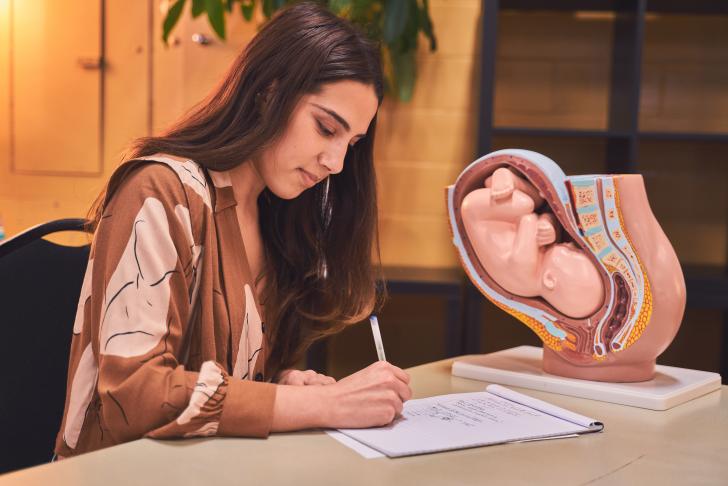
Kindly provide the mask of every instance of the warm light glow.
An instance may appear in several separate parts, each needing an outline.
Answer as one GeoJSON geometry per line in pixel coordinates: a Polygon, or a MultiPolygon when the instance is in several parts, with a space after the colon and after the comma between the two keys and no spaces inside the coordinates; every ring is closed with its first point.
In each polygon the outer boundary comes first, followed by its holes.
{"type": "Polygon", "coordinates": [[[159,8],[160,12],[163,17],[166,16],[170,6],[170,1],[168,0],[160,0],[159,4],[159,8]]]}
{"type": "Polygon", "coordinates": [[[612,21],[615,17],[615,13],[610,11],[574,11],[574,17],[578,20],[603,21],[612,21]]]}
{"type": "MultiPolygon", "coordinates": [[[[575,11],[574,16],[577,20],[590,21],[613,21],[616,17],[616,13],[612,11],[575,11]]],[[[652,21],[659,18],[659,14],[651,13],[645,13],[645,21],[652,21]]]]}

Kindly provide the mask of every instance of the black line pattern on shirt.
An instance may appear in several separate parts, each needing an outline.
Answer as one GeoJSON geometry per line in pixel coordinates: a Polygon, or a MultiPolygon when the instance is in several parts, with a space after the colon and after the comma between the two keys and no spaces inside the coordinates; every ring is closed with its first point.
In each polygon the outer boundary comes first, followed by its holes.
{"type": "MultiPolygon", "coordinates": [[[[185,265],[183,273],[186,277],[191,279],[191,283],[188,288],[188,299],[191,304],[193,299],[193,298],[198,279],[198,271],[199,265],[194,265],[195,258],[192,256],[189,262],[185,265]],[[189,271],[191,267],[191,276],[189,271]]],[[[202,258],[203,250],[202,249],[197,258],[198,263],[202,258]]],[[[194,244],[190,246],[190,252],[194,256],[194,249],[195,245],[194,244]]]]}
{"type": "Polygon", "coordinates": [[[167,367],[167,361],[169,358],[167,357],[168,345],[167,341],[170,334],[170,326],[172,318],[170,315],[167,319],[166,330],[163,340],[163,344],[164,344],[163,348],[160,352],[140,361],[140,363],[145,363],[159,356],[163,357],[162,365],[167,367]]]}
{"type": "Polygon", "coordinates": [[[135,330],[137,331],[132,331],[122,332],[114,334],[108,338],[106,342],[104,348],[105,352],[108,347],[108,345],[111,340],[116,337],[124,335],[139,334],[139,333],[144,334],[149,336],[153,336],[154,335],[150,333],[145,331],[139,330],[135,330]]]}
{"type": "Polygon", "coordinates": [[[99,334],[104,325],[107,315],[110,307],[114,301],[121,293],[125,288],[134,283],[133,281],[129,281],[122,286],[107,303],[104,311],[104,315],[100,326],[99,327],[99,334]]]}
{"type": "Polygon", "coordinates": [[[97,409],[97,419],[96,421],[100,432],[101,438],[101,442],[103,442],[104,435],[104,431],[101,423],[100,416],[101,418],[100,408],[100,406],[98,411],[97,409]]]}
{"type": "Polygon", "coordinates": [[[254,352],[250,358],[248,360],[248,364],[250,364],[250,363],[260,351],[261,351],[262,347],[254,351],[254,352]]]}
{"type": "Polygon", "coordinates": [[[117,406],[119,409],[122,415],[127,426],[129,425],[129,422],[126,414],[122,406],[118,400],[112,395],[110,391],[107,391],[107,394],[117,406]]]}
{"type": "Polygon", "coordinates": [[[189,173],[192,179],[199,183],[202,187],[206,189],[207,188],[206,181],[206,179],[204,182],[198,179],[192,171],[185,166],[184,165],[180,165],[181,168],[189,173]]]}
{"type": "MultiPolygon", "coordinates": [[[[136,261],[139,274],[143,280],[144,279],[137,253],[137,244],[138,236],[137,225],[146,221],[144,220],[137,220],[134,224],[134,243],[133,247],[134,251],[134,256],[136,261]]],[[[138,286],[138,279],[137,281],[137,288],[138,286]]]]}
{"type": "Polygon", "coordinates": [[[161,278],[157,281],[151,284],[150,283],[150,287],[153,287],[163,282],[167,276],[179,272],[176,270],[170,270],[166,272],[165,272],[161,278]]]}

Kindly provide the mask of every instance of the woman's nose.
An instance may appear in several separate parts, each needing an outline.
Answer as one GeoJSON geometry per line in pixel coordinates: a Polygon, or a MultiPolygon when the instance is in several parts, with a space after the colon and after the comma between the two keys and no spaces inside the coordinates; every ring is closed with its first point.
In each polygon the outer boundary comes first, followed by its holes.
{"type": "Polygon", "coordinates": [[[344,161],[348,147],[348,145],[344,143],[345,144],[338,144],[329,148],[329,150],[323,152],[320,156],[319,162],[325,167],[330,174],[339,174],[343,169],[344,161]]]}

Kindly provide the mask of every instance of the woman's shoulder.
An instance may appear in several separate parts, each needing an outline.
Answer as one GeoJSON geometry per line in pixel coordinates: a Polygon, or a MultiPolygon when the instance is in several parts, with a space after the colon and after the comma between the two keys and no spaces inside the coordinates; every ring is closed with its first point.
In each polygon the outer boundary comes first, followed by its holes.
{"type": "Polygon", "coordinates": [[[151,192],[156,195],[174,198],[175,194],[180,195],[184,194],[185,198],[190,204],[199,203],[211,210],[211,202],[210,189],[203,169],[200,164],[192,160],[161,154],[142,157],[129,160],[122,164],[112,176],[112,180],[119,177],[119,190],[124,186],[134,191],[151,192]],[[183,194],[179,191],[181,187],[183,194]]]}

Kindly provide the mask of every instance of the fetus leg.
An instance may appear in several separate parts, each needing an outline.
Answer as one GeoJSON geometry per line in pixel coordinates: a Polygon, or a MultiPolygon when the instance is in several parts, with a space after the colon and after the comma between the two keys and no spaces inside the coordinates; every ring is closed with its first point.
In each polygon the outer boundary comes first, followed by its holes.
{"type": "Polygon", "coordinates": [[[533,278],[538,278],[537,272],[538,268],[539,253],[538,234],[538,225],[539,221],[538,216],[534,213],[522,215],[519,221],[511,255],[511,260],[514,264],[514,272],[523,272],[524,279],[533,278]]]}
{"type": "Polygon", "coordinates": [[[481,221],[499,221],[517,224],[523,215],[533,213],[534,209],[533,204],[533,200],[527,195],[519,190],[515,190],[510,197],[503,199],[494,199],[492,195],[492,189],[488,188],[478,189],[471,192],[465,197],[461,206],[461,212],[463,216],[474,222],[481,221]]]}
{"type": "Polygon", "coordinates": [[[518,175],[510,169],[504,167],[500,167],[489,177],[485,180],[485,187],[493,189],[492,197],[495,199],[502,199],[509,196],[517,189],[528,195],[534,202],[534,207],[537,208],[543,204],[544,200],[534,186],[524,178],[518,175]]]}

